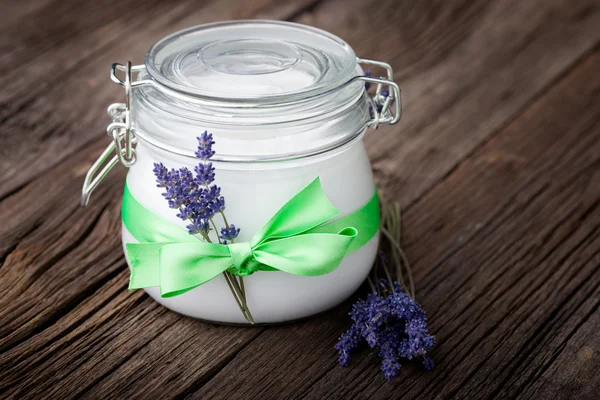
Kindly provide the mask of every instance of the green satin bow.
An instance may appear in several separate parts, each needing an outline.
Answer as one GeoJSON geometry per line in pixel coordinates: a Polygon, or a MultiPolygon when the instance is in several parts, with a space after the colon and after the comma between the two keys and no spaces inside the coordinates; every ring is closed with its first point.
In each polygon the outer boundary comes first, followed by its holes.
{"type": "Polygon", "coordinates": [[[206,282],[227,271],[239,276],[245,276],[257,271],[281,271],[296,275],[311,276],[326,274],[336,269],[345,255],[361,247],[377,233],[380,221],[378,200],[376,192],[367,204],[355,212],[329,223],[327,222],[340,213],[328,200],[317,178],[283,206],[249,242],[235,243],[226,245],[204,242],[143,207],[133,196],[126,185],[123,200],[122,217],[125,227],[140,243],[126,243],[126,252],[131,268],[130,289],[160,286],[162,297],[172,297],[186,292],[206,282]]]}

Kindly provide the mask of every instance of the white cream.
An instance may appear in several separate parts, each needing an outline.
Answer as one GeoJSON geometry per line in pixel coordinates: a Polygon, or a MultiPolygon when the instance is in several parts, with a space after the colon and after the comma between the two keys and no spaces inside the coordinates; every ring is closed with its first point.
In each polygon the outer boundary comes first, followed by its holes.
{"type": "MultiPolygon", "coordinates": [[[[221,186],[226,202],[226,214],[228,221],[242,229],[237,241],[248,241],[273,215],[285,203],[318,176],[325,192],[334,206],[344,215],[360,208],[373,196],[374,186],[371,169],[362,141],[358,140],[346,149],[332,156],[322,156],[314,160],[283,162],[273,165],[268,165],[268,169],[246,168],[242,165],[236,165],[237,169],[227,169],[227,165],[216,165],[216,183],[221,186]]],[[[326,310],[342,302],[358,288],[367,276],[375,257],[378,241],[377,236],[363,247],[345,257],[340,266],[333,272],[325,275],[310,277],[297,276],[281,272],[258,272],[244,278],[248,305],[256,323],[277,323],[306,317],[326,310]]],[[[178,297],[162,298],[158,287],[145,289],[157,302],[177,312],[197,318],[226,323],[246,323],[223,276],[218,277],[178,297]]],[[[152,171],[154,162],[160,162],[173,167],[187,166],[191,169],[197,160],[185,157],[165,158],[161,156],[162,152],[142,144],[138,145],[138,161],[130,168],[127,179],[131,193],[146,208],[185,229],[185,223],[176,217],[176,210],[170,209],[156,184],[152,171]]],[[[123,243],[136,242],[123,225],[123,243]]]]}

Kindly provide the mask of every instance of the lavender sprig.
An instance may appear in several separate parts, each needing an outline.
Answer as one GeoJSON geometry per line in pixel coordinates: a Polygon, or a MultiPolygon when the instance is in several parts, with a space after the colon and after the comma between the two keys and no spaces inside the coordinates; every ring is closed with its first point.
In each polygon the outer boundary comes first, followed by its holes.
{"type": "Polygon", "coordinates": [[[428,355],[428,351],[432,349],[435,343],[435,339],[428,331],[426,314],[419,304],[406,293],[398,282],[390,284],[387,280],[381,279],[378,285],[386,288],[386,294],[374,292],[369,294],[365,300],[360,300],[354,304],[350,314],[353,324],[341,337],[335,348],[339,353],[339,364],[347,366],[351,352],[363,342],[373,349],[378,349],[382,360],[381,367],[386,379],[390,380],[399,373],[402,359],[411,360],[420,358],[426,369],[433,369],[433,361],[428,355]],[[389,291],[390,286],[394,288],[394,292],[389,291]]]}
{"type": "Polygon", "coordinates": [[[350,328],[341,335],[335,347],[339,354],[339,363],[344,366],[348,365],[351,352],[364,342],[372,349],[377,349],[381,360],[381,368],[386,379],[390,380],[398,374],[402,360],[421,360],[426,370],[432,370],[435,364],[428,354],[435,344],[435,338],[429,333],[425,311],[414,299],[414,286],[409,265],[400,246],[400,206],[382,201],[382,220],[381,230],[384,236],[382,247],[387,249],[392,257],[388,257],[384,251],[380,251],[379,256],[369,279],[371,291],[364,300],[360,300],[354,304],[352,310],[349,314],[353,322],[350,328]],[[378,274],[381,269],[387,279],[379,279],[378,274]],[[390,263],[396,269],[390,269],[390,263]]]}
{"type": "MultiPolygon", "coordinates": [[[[215,175],[215,168],[209,160],[215,153],[212,147],[215,143],[212,135],[206,131],[198,137],[198,146],[195,156],[203,161],[195,167],[193,172],[186,168],[174,169],[170,170],[161,163],[154,163],[154,171],[158,187],[164,188],[163,195],[171,208],[178,210],[177,217],[188,223],[186,227],[190,235],[199,235],[208,242],[212,242],[210,233],[213,229],[220,244],[232,243],[241,230],[228,223],[224,213],[225,209],[225,200],[221,193],[221,188],[214,183],[215,175]],[[217,214],[221,214],[225,227],[219,230],[214,219],[217,214]]],[[[227,271],[223,273],[237,303],[245,317],[250,323],[254,323],[252,316],[247,306],[243,281],[242,277],[237,278],[231,273],[227,271]]]]}

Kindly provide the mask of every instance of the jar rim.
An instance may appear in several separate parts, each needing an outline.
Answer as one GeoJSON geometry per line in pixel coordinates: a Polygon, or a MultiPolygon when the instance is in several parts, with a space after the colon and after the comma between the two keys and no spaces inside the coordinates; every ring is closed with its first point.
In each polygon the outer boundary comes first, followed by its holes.
{"type": "Polygon", "coordinates": [[[273,105],[301,101],[330,93],[347,86],[356,74],[357,58],[352,48],[339,37],[317,28],[292,22],[261,20],[240,20],[203,24],[179,31],[165,37],[151,47],[145,57],[146,71],[158,88],[202,101],[232,104],[236,107],[273,105]]]}

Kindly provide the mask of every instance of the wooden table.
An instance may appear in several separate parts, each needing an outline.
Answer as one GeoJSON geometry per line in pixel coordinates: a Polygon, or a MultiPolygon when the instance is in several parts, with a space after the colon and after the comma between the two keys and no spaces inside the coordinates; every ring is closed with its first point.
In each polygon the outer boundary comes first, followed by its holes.
{"type": "Polygon", "coordinates": [[[133,398],[272,399],[513,398],[600,398],[600,2],[596,0],[400,1],[351,0],[157,1],[3,0],[0,9],[0,127],[0,396],[11,398],[133,398]],[[433,373],[407,363],[396,380],[385,382],[375,354],[359,352],[348,369],[337,365],[333,344],[348,325],[348,307],[364,290],[340,307],[308,321],[270,328],[241,328],[210,325],[167,311],[140,291],[127,291],[128,275],[120,244],[120,201],[125,170],[121,166],[99,187],[87,209],[78,205],[83,175],[107,143],[105,106],[123,99],[123,90],[108,81],[108,65],[130,59],[139,64],[150,45],[170,32],[199,23],[241,18],[265,18],[297,21],[328,30],[349,42],[358,55],[392,63],[406,103],[401,124],[369,132],[366,141],[379,187],[386,197],[400,201],[404,210],[404,248],[413,265],[418,299],[429,313],[431,329],[439,342],[433,353],[437,366],[433,373]]]}

